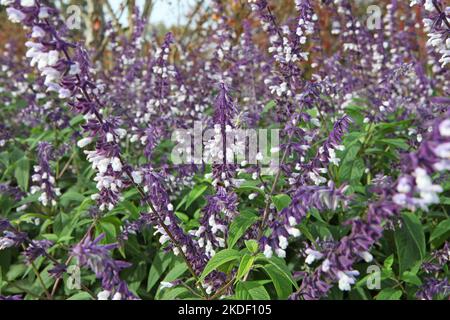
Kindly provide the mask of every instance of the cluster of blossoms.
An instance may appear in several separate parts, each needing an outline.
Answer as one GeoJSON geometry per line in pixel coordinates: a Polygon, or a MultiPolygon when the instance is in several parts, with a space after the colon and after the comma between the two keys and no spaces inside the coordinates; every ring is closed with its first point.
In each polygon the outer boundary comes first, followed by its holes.
{"type": "Polygon", "coordinates": [[[328,186],[321,187],[317,186],[306,186],[298,188],[293,194],[292,201],[288,208],[283,209],[275,218],[273,215],[269,218],[268,224],[272,232],[270,236],[261,238],[261,247],[267,257],[271,257],[274,251],[278,257],[285,258],[288,245],[288,241],[290,237],[299,238],[301,233],[297,227],[302,222],[311,208],[314,208],[320,211],[329,210],[335,211],[341,205],[345,206],[349,199],[345,196],[346,186],[336,188],[331,181],[328,186]]]}
{"type": "Polygon", "coordinates": [[[0,222],[0,234],[2,235],[0,238],[0,250],[4,250],[11,247],[16,247],[20,245],[25,242],[27,236],[25,233],[14,231],[16,230],[11,229],[11,224],[5,219],[1,219],[0,222]]]}
{"type": "MultiPolygon", "coordinates": [[[[223,1],[214,0],[212,7],[216,21],[198,32],[202,39],[197,49],[178,41],[168,32],[159,46],[155,35],[146,47],[145,19],[136,10],[130,39],[108,31],[111,40],[107,47],[117,64],[108,71],[90,63],[87,50],[80,44],[69,42],[65,24],[58,18],[59,12],[41,0],[1,0],[11,21],[21,23],[29,32],[26,56],[39,77],[31,86],[24,76],[10,92],[25,99],[28,106],[22,110],[24,125],[34,126],[38,116],[60,129],[69,127],[69,118],[58,105],[65,102],[84,119],[81,132],[72,137],[82,149],[95,174],[96,192],[91,196],[98,211],[121,211],[124,191],[134,186],[140,198],[139,219],[126,223],[119,238],[121,245],[144,228],[151,226],[163,250],[183,259],[196,281],[210,260],[226,246],[230,225],[239,214],[241,206],[259,204],[259,195],[264,193],[266,209],[260,210],[260,221],[243,236],[247,239],[257,239],[265,257],[287,258],[302,236],[299,225],[308,221],[310,211],[315,209],[319,215],[339,213],[353,203],[352,188],[332,174],[339,169],[345,136],[355,119],[348,117],[357,98],[368,104],[361,112],[364,124],[381,122],[392,116],[405,121],[412,117],[415,127],[410,129],[410,147],[417,149],[392,166],[401,170],[399,179],[370,180],[371,199],[363,216],[349,219],[344,214],[344,237],[320,239],[301,250],[310,271],[302,273],[300,290],[292,295],[293,299],[319,299],[326,296],[335,283],[341,291],[350,291],[360,275],[355,264],[372,262],[372,250],[382,237],[386,226],[396,222],[401,210],[427,210],[438,202],[445,188],[434,177],[450,169],[450,120],[446,111],[450,101],[446,97],[449,86],[447,67],[450,61],[448,9],[438,0],[412,1],[411,5],[423,4],[428,16],[424,21],[429,36],[428,47],[431,70],[427,70],[419,56],[420,42],[414,38],[417,16],[407,11],[408,5],[393,1],[385,7],[388,11],[379,30],[371,32],[356,17],[355,9],[350,0],[321,1],[295,0],[296,17],[280,25],[268,0],[248,0],[256,15],[243,23],[240,39],[232,28],[223,1]],[[264,121],[282,127],[282,146],[270,149],[272,155],[283,154],[280,166],[271,178],[262,173],[263,151],[257,154],[258,164],[249,169],[245,160],[238,169],[234,157],[245,157],[249,142],[230,140],[229,133],[242,128],[251,128],[264,121]],[[171,166],[166,154],[161,156],[158,147],[167,140],[176,127],[189,128],[196,120],[214,127],[214,135],[205,143],[202,168],[192,165],[190,156],[187,165],[171,166]],[[181,223],[174,207],[180,193],[192,185],[196,173],[212,186],[195,224],[181,223]],[[321,21],[317,9],[331,13],[333,35],[341,45],[320,46],[321,21]],[[252,18],[259,19],[268,42],[267,50],[256,47],[252,18]],[[280,187],[292,200],[283,210],[277,210],[272,200],[280,187]],[[250,174],[253,190],[247,199],[241,200],[239,186],[250,174]],[[121,149],[126,145],[129,154],[144,154],[127,160],[121,149]],[[48,96],[39,91],[45,91],[55,100],[43,102],[48,96]],[[211,117],[207,111],[211,105],[214,111],[211,117]],[[172,62],[178,54],[181,63],[172,62]],[[140,57],[147,50],[151,57],[140,57]]],[[[101,244],[105,236],[94,238],[90,228],[81,241],[72,247],[69,256],[77,258],[78,266],[90,269],[101,282],[100,300],[137,299],[119,275],[132,264],[112,258],[119,244],[101,244]]],[[[0,250],[25,245],[24,255],[29,264],[41,256],[46,256],[56,265],[50,272],[59,280],[68,267],[50,258],[47,253],[54,243],[47,240],[30,240],[27,235],[14,229],[8,222],[0,220],[0,250]]],[[[38,146],[38,165],[34,167],[32,194],[39,193],[42,206],[55,206],[60,195],[50,163],[53,159],[51,144],[42,141],[38,146]]],[[[429,299],[449,292],[448,280],[435,271],[448,262],[448,245],[434,256],[438,263],[424,266],[433,275],[418,293],[418,298],[429,299]]],[[[209,296],[230,281],[225,273],[213,271],[198,288],[209,296]]],[[[13,184],[0,184],[0,193],[21,201],[25,194],[13,184]]],[[[13,139],[10,128],[0,124],[0,149],[13,139]]],[[[167,289],[180,285],[182,281],[160,284],[167,289]]],[[[8,77],[14,73],[6,63],[3,71],[8,77]]],[[[192,154],[192,142],[185,151],[192,154]]],[[[232,285],[223,294],[233,293],[232,285]]]]}
{"type": "Polygon", "coordinates": [[[374,192],[378,193],[380,198],[377,202],[369,204],[368,210],[365,219],[356,219],[349,222],[352,228],[351,233],[340,240],[330,249],[314,253],[314,259],[310,258],[308,260],[322,260],[321,265],[311,274],[304,278],[300,290],[291,298],[318,299],[327,294],[331,287],[329,283],[338,282],[340,290],[349,291],[355,282],[355,277],[359,274],[352,266],[361,259],[369,262],[373,259],[369,251],[382,237],[385,223],[394,219],[400,214],[402,208],[411,208],[411,205],[421,205],[423,209],[427,209],[430,204],[440,202],[435,193],[441,190],[440,186],[433,185],[429,175],[441,171],[448,170],[448,167],[439,165],[448,162],[449,158],[448,154],[443,158],[436,154],[436,146],[449,144],[445,129],[448,124],[450,113],[445,118],[437,120],[434,125],[434,130],[423,142],[418,151],[409,155],[409,164],[404,170],[405,175],[401,176],[395,184],[384,181],[374,187],[374,192]],[[420,198],[406,200],[406,193],[414,194],[414,188],[419,188],[420,198]],[[396,193],[393,186],[397,186],[397,192],[399,188],[404,193],[396,193]],[[414,186],[413,184],[416,180],[420,181],[414,186]]]}
{"type": "Polygon", "coordinates": [[[32,177],[32,181],[37,184],[31,187],[31,194],[41,193],[38,200],[45,206],[56,206],[56,198],[61,195],[60,189],[55,186],[56,181],[54,176],[53,176],[49,161],[52,160],[53,154],[52,156],[53,150],[52,145],[46,142],[40,142],[38,145],[38,157],[39,161],[38,165],[34,166],[34,174],[32,177]]]}
{"type": "MultiPolygon", "coordinates": [[[[450,6],[445,6],[441,4],[441,1],[433,0],[425,0],[424,9],[429,12],[429,17],[423,20],[424,25],[429,37],[428,45],[432,46],[441,57],[440,57],[439,61],[443,67],[450,63],[450,6]]],[[[410,6],[418,5],[422,5],[423,1],[421,0],[412,0],[410,6]]]]}
{"type": "Polygon", "coordinates": [[[417,293],[417,297],[422,300],[432,300],[438,295],[442,295],[443,298],[447,297],[450,293],[450,283],[448,278],[440,276],[440,274],[448,264],[450,260],[450,247],[447,241],[442,248],[431,253],[431,261],[424,263],[422,267],[427,275],[430,275],[426,278],[425,282],[417,293]]]}
{"type": "Polygon", "coordinates": [[[30,240],[27,234],[19,231],[13,227],[9,221],[5,219],[0,219],[0,232],[3,236],[0,237],[0,251],[13,247],[18,247],[24,244],[25,248],[23,254],[26,260],[29,264],[33,263],[37,258],[43,256],[47,256],[47,250],[53,246],[53,242],[48,240],[30,240]]]}
{"type": "Polygon", "coordinates": [[[64,39],[65,24],[58,18],[58,11],[42,4],[38,1],[6,1],[3,5],[8,5],[7,12],[11,21],[18,22],[31,29],[31,40],[26,43],[28,50],[26,55],[30,60],[30,64],[38,69],[44,79],[44,84],[49,92],[56,92],[60,99],[71,98],[70,104],[74,110],[84,115],[87,124],[83,128],[89,136],[77,142],[79,147],[85,147],[93,141],[95,136],[97,140],[96,149],[92,151],[85,151],[93,167],[97,172],[96,180],[99,193],[92,197],[98,201],[101,210],[112,210],[120,198],[120,191],[124,184],[123,179],[123,165],[119,157],[118,140],[127,133],[118,127],[117,119],[104,119],[99,108],[100,100],[95,96],[98,90],[93,82],[89,80],[89,66],[85,51],[80,46],[70,43],[64,39]],[[75,51],[74,59],[69,56],[69,51],[75,51]]]}
{"type": "Polygon", "coordinates": [[[72,249],[72,254],[78,261],[79,267],[86,267],[92,270],[101,281],[103,290],[98,295],[98,300],[108,300],[111,295],[112,300],[133,300],[137,298],[129,291],[125,282],[121,280],[119,275],[121,270],[130,266],[131,265],[127,262],[115,260],[111,257],[110,251],[117,248],[117,244],[101,245],[100,241],[104,238],[104,234],[95,239],[91,239],[90,235],[89,235],[72,249]]]}
{"type": "Polygon", "coordinates": [[[408,159],[409,174],[400,177],[396,189],[397,193],[393,196],[393,201],[400,206],[406,207],[411,210],[421,209],[428,212],[428,206],[439,203],[439,193],[443,192],[443,188],[439,185],[433,183],[431,175],[436,172],[442,172],[450,169],[450,119],[446,119],[436,122],[433,127],[432,137],[422,143],[417,153],[409,156],[408,159]]]}

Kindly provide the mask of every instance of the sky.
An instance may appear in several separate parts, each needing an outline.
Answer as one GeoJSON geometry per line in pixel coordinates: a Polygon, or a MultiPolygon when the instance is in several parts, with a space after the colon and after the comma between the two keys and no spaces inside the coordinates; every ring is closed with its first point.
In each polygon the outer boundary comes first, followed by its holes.
{"type": "MultiPolygon", "coordinates": [[[[154,8],[152,14],[150,18],[150,22],[154,24],[163,23],[167,26],[172,26],[181,23],[185,22],[185,16],[195,4],[197,0],[154,0],[155,2],[154,8]]],[[[110,2],[116,12],[120,6],[122,0],[110,0],[110,2]]],[[[145,1],[143,0],[137,0],[138,5],[142,7],[145,1]]],[[[122,18],[122,22],[126,23],[126,14],[122,18]]]]}

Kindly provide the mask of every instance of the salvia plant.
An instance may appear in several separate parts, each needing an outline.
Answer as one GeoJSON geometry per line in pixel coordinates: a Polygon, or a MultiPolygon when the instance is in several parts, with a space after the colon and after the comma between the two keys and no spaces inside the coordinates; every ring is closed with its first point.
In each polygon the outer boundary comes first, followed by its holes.
{"type": "MultiPolygon", "coordinates": [[[[116,15],[108,0],[101,4],[102,19],[90,15],[78,30],[67,17],[63,2],[40,0],[0,0],[2,33],[0,55],[0,300],[44,299],[125,300],[152,299],[303,300],[340,299],[449,299],[450,221],[450,5],[444,0],[376,0],[377,16],[366,12],[369,1],[331,0],[288,0],[208,1],[199,3],[183,24],[166,33],[149,23],[149,9],[128,6],[128,24],[116,15]],[[95,27],[94,36],[82,29],[95,27]]],[[[93,10],[91,1],[80,10],[93,10]]]]}

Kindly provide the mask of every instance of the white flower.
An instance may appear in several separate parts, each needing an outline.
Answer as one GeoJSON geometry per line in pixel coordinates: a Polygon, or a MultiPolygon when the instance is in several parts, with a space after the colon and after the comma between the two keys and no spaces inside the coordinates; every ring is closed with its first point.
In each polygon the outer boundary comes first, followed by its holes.
{"type": "Polygon", "coordinates": [[[317,185],[320,185],[326,182],[327,181],[326,178],[323,177],[317,174],[312,171],[310,173],[309,171],[309,176],[312,181],[317,185]]]}
{"type": "Polygon", "coordinates": [[[403,177],[399,180],[397,187],[397,191],[400,193],[404,193],[405,194],[410,192],[411,191],[411,187],[407,178],[403,177]]]}
{"type": "Polygon", "coordinates": [[[47,7],[41,7],[39,13],[39,18],[41,19],[45,19],[49,17],[49,8],[47,7]]]}
{"type": "Polygon", "coordinates": [[[443,143],[436,147],[434,151],[436,154],[438,156],[445,159],[450,159],[450,142],[446,142],[448,143],[443,143]]]}
{"type": "Polygon", "coordinates": [[[327,259],[325,259],[322,264],[321,268],[323,272],[328,272],[330,269],[330,261],[327,259]]]}
{"type": "Polygon", "coordinates": [[[308,265],[312,264],[315,260],[319,260],[323,258],[323,254],[315,250],[309,249],[309,248],[305,250],[305,252],[307,255],[305,261],[308,265]]]}
{"type": "Polygon", "coordinates": [[[122,300],[122,294],[120,292],[116,292],[113,297],[112,300],[122,300]]]}
{"type": "Polygon", "coordinates": [[[80,73],[81,71],[80,67],[78,62],[75,63],[70,66],[69,74],[72,75],[76,75],[80,73]]]}
{"type": "Polygon", "coordinates": [[[46,77],[45,80],[45,85],[48,85],[52,83],[59,82],[59,81],[61,77],[61,73],[57,70],[51,67],[47,67],[42,70],[42,75],[46,77]]]}
{"type": "Polygon", "coordinates": [[[359,253],[359,254],[364,261],[368,263],[372,262],[373,258],[372,254],[370,252],[366,251],[366,252],[359,253]]]}
{"type": "Polygon", "coordinates": [[[351,271],[345,272],[340,271],[338,272],[339,284],[339,289],[342,291],[350,291],[351,289],[351,285],[355,283],[355,276],[359,276],[359,272],[355,270],[351,271]]]}
{"type": "Polygon", "coordinates": [[[433,0],[426,0],[424,6],[427,11],[434,11],[435,9],[434,5],[433,4],[433,0]]]}
{"type": "Polygon", "coordinates": [[[114,172],[120,172],[122,169],[122,164],[119,158],[118,157],[114,157],[111,162],[112,167],[114,172]]]}
{"type": "Polygon", "coordinates": [[[254,200],[256,197],[257,199],[258,193],[253,193],[248,196],[249,200],[254,200]]]}
{"type": "Polygon", "coordinates": [[[171,282],[167,282],[163,281],[160,283],[160,287],[161,291],[162,289],[171,288],[174,286],[171,282]]]}
{"type": "Polygon", "coordinates": [[[108,300],[110,296],[111,292],[107,290],[105,290],[100,292],[99,292],[97,296],[97,299],[100,300],[108,300]]]}
{"type": "Polygon", "coordinates": [[[14,245],[14,241],[9,238],[5,237],[1,238],[0,239],[0,250],[3,250],[12,247],[14,245]]]}
{"type": "Polygon", "coordinates": [[[0,0],[0,4],[5,6],[9,6],[8,5],[13,3],[15,1],[13,0],[0,0]]]}
{"type": "Polygon", "coordinates": [[[69,89],[61,88],[58,93],[59,93],[58,97],[61,99],[65,99],[70,97],[71,95],[71,91],[69,89]]]}
{"type": "Polygon", "coordinates": [[[408,197],[404,194],[400,194],[395,194],[393,197],[393,199],[394,203],[400,206],[406,206],[408,197]]]}
{"type": "Polygon", "coordinates": [[[424,169],[420,168],[416,168],[414,174],[416,178],[416,180],[417,188],[422,192],[435,192],[439,193],[443,191],[442,187],[438,185],[433,185],[431,178],[424,169]]]}
{"type": "Polygon", "coordinates": [[[45,32],[41,27],[37,26],[33,26],[32,33],[31,37],[36,38],[41,38],[45,36],[45,32]]]}
{"type": "Polygon", "coordinates": [[[139,171],[133,171],[131,174],[134,182],[137,184],[141,184],[143,180],[143,173],[139,171]]]}
{"type": "Polygon", "coordinates": [[[26,7],[30,7],[35,6],[35,0],[21,0],[21,6],[26,7]]]}
{"type": "Polygon", "coordinates": [[[337,166],[339,166],[340,160],[340,158],[336,157],[336,153],[334,149],[333,148],[329,148],[328,150],[329,156],[329,161],[337,166]]]}
{"type": "Polygon", "coordinates": [[[446,119],[440,124],[439,129],[440,134],[444,137],[450,137],[450,119],[446,119]]]}
{"type": "Polygon", "coordinates": [[[8,8],[6,9],[9,20],[14,23],[19,23],[25,19],[26,15],[22,12],[16,9],[12,8],[8,8]]]}
{"type": "Polygon", "coordinates": [[[284,250],[288,247],[288,243],[287,238],[281,235],[278,237],[279,241],[279,246],[284,250]]]}
{"type": "Polygon", "coordinates": [[[93,138],[91,137],[87,137],[82,139],[77,142],[77,146],[80,148],[83,148],[90,144],[93,140],[93,138]]]}
{"type": "Polygon", "coordinates": [[[272,257],[273,253],[273,252],[272,248],[268,245],[266,243],[264,250],[264,252],[263,252],[266,258],[270,259],[272,257]]]}
{"type": "Polygon", "coordinates": [[[292,227],[290,228],[291,227],[286,227],[287,232],[292,236],[296,238],[299,237],[300,237],[301,233],[299,232],[301,231],[296,228],[292,227]]]}
{"type": "Polygon", "coordinates": [[[293,216],[289,217],[289,220],[288,218],[290,226],[295,226],[297,225],[297,221],[296,221],[295,217],[291,217],[293,216]]]}
{"type": "Polygon", "coordinates": [[[286,253],[285,250],[284,250],[280,248],[278,249],[276,249],[276,253],[279,258],[284,258],[286,257],[286,253]]]}

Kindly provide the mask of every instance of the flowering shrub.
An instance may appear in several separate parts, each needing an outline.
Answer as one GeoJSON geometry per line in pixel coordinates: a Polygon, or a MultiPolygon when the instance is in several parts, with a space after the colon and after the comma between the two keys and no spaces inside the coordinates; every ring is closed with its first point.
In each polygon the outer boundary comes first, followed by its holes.
{"type": "Polygon", "coordinates": [[[295,10],[282,20],[273,0],[250,0],[237,10],[248,17],[233,20],[229,1],[210,0],[204,14],[208,18],[186,42],[181,31],[168,32],[162,40],[147,31],[147,16],[136,9],[127,34],[113,21],[104,26],[105,47],[96,49],[84,43],[65,21],[59,9],[45,0],[1,0],[7,19],[22,26],[27,34],[26,48],[11,39],[1,52],[0,93],[0,299],[97,299],[102,300],[179,299],[447,299],[450,295],[448,275],[450,222],[450,188],[448,171],[450,167],[450,7],[440,0],[378,1],[383,14],[376,29],[367,24],[360,3],[347,0],[296,0],[290,3],[295,10]]]}

